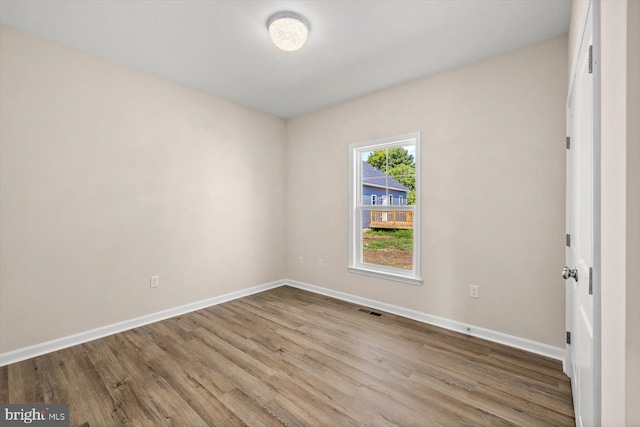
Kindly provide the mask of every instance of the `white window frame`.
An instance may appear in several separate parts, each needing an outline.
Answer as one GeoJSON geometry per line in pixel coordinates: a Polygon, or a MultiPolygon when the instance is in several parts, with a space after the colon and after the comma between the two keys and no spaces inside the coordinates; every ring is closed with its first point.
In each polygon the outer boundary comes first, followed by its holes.
{"type": "Polygon", "coordinates": [[[399,204],[400,206],[403,205],[403,196],[401,195],[399,195],[399,204]]]}
{"type": "Polygon", "coordinates": [[[417,285],[421,285],[422,281],[420,273],[420,247],[421,235],[420,231],[421,193],[421,182],[420,178],[421,160],[420,152],[421,148],[421,136],[420,131],[408,134],[359,143],[351,144],[349,148],[350,152],[350,159],[349,246],[349,260],[348,271],[355,273],[417,285]],[[415,205],[404,205],[394,206],[394,210],[413,212],[413,270],[408,270],[372,264],[363,262],[362,245],[362,212],[369,210],[388,210],[389,206],[377,205],[364,205],[362,193],[362,160],[361,153],[383,149],[403,146],[409,144],[415,144],[415,155],[416,201],[415,205]]]}

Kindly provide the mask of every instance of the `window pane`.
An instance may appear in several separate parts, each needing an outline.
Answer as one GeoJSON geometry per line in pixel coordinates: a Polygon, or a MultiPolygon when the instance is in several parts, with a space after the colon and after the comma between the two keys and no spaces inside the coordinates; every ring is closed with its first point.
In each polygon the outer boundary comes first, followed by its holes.
{"type": "Polygon", "coordinates": [[[386,148],[378,150],[361,152],[359,156],[362,163],[361,174],[363,205],[370,205],[370,194],[377,194],[377,205],[399,205],[400,196],[407,205],[415,205],[415,144],[409,144],[400,147],[386,148]]]}
{"type": "Polygon", "coordinates": [[[386,176],[378,177],[363,177],[362,182],[362,205],[366,206],[374,204],[374,200],[376,205],[385,205],[387,193],[386,184],[387,180],[386,176]]]}
{"type": "Polygon", "coordinates": [[[419,217],[420,201],[417,197],[419,166],[420,133],[414,133],[374,141],[352,144],[350,159],[353,186],[350,191],[351,211],[350,217],[352,234],[350,238],[350,272],[366,274],[416,284],[420,283],[420,265],[413,262],[420,257],[419,237],[414,240],[414,231],[419,230],[419,217]]]}
{"type": "Polygon", "coordinates": [[[413,269],[413,211],[375,211],[363,210],[362,215],[362,255],[364,263],[409,270],[413,269]]]}

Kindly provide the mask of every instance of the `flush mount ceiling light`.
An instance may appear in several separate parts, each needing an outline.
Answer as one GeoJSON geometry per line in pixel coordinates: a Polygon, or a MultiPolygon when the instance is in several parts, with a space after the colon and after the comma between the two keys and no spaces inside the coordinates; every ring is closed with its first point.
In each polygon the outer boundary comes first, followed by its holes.
{"type": "Polygon", "coordinates": [[[286,51],[294,51],[300,49],[306,42],[309,32],[310,25],[308,21],[302,16],[293,12],[278,12],[270,17],[267,22],[267,26],[269,31],[270,36],[274,44],[279,48],[286,51]]]}

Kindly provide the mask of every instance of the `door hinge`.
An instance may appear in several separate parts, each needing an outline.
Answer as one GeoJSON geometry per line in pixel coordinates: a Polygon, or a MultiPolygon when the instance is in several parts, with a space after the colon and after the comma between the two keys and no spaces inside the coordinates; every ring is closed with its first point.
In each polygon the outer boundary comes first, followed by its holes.
{"type": "Polygon", "coordinates": [[[566,246],[569,247],[571,246],[571,236],[570,234],[566,234],[566,246]]]}
{"type": "Polygon", "coordinates": [[[567,331],[566,334],[566,344],[571,344],[571,332],[567,331]]]}
{"type": "Polygon", "coordinates": [[[593,295],[593,269],[591,266],[589,269],[589,295],[593,295]]]}
{"type": "Polygon", "coordinates": [[[588,52],[589,58],[589,67],[588,72],[589,74],[593,73],[593,46],[591,45],[590,44],[588,52]]]}
{"type": "Polygon", "coordinates": [[[570,149],[570,138],[568,135],[566,138],[566,149],[570,149]]]}

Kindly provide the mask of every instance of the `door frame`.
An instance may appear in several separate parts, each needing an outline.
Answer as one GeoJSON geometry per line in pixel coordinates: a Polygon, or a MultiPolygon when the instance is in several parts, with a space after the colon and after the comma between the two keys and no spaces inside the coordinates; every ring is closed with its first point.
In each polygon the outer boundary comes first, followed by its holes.
{"type": "MultiPolygon", "coordinates": [[[[580,27],[578,43],[571,61],[570,77],[566,103],[566,127],[569,134],[570,124],[569,119],[569,107],[573,91],[578,60],[590,11],[591,11],[592,31],[593,84],[593,215],[593,336],[594,410],[594,420],[601,420],[601,279],[601,78],[600,7],[601,0],[590,0],[583,16],[579,18],[580,27]]],[[[567,344],[565,358],[563,365],[564,372],[570,377],[572,373],[572,368],[569,364],[569,344],[567,344]]],[[[567,284],[566,317],[567,332],[569,331],[571,311],[568,286],[567,284]]]]}

